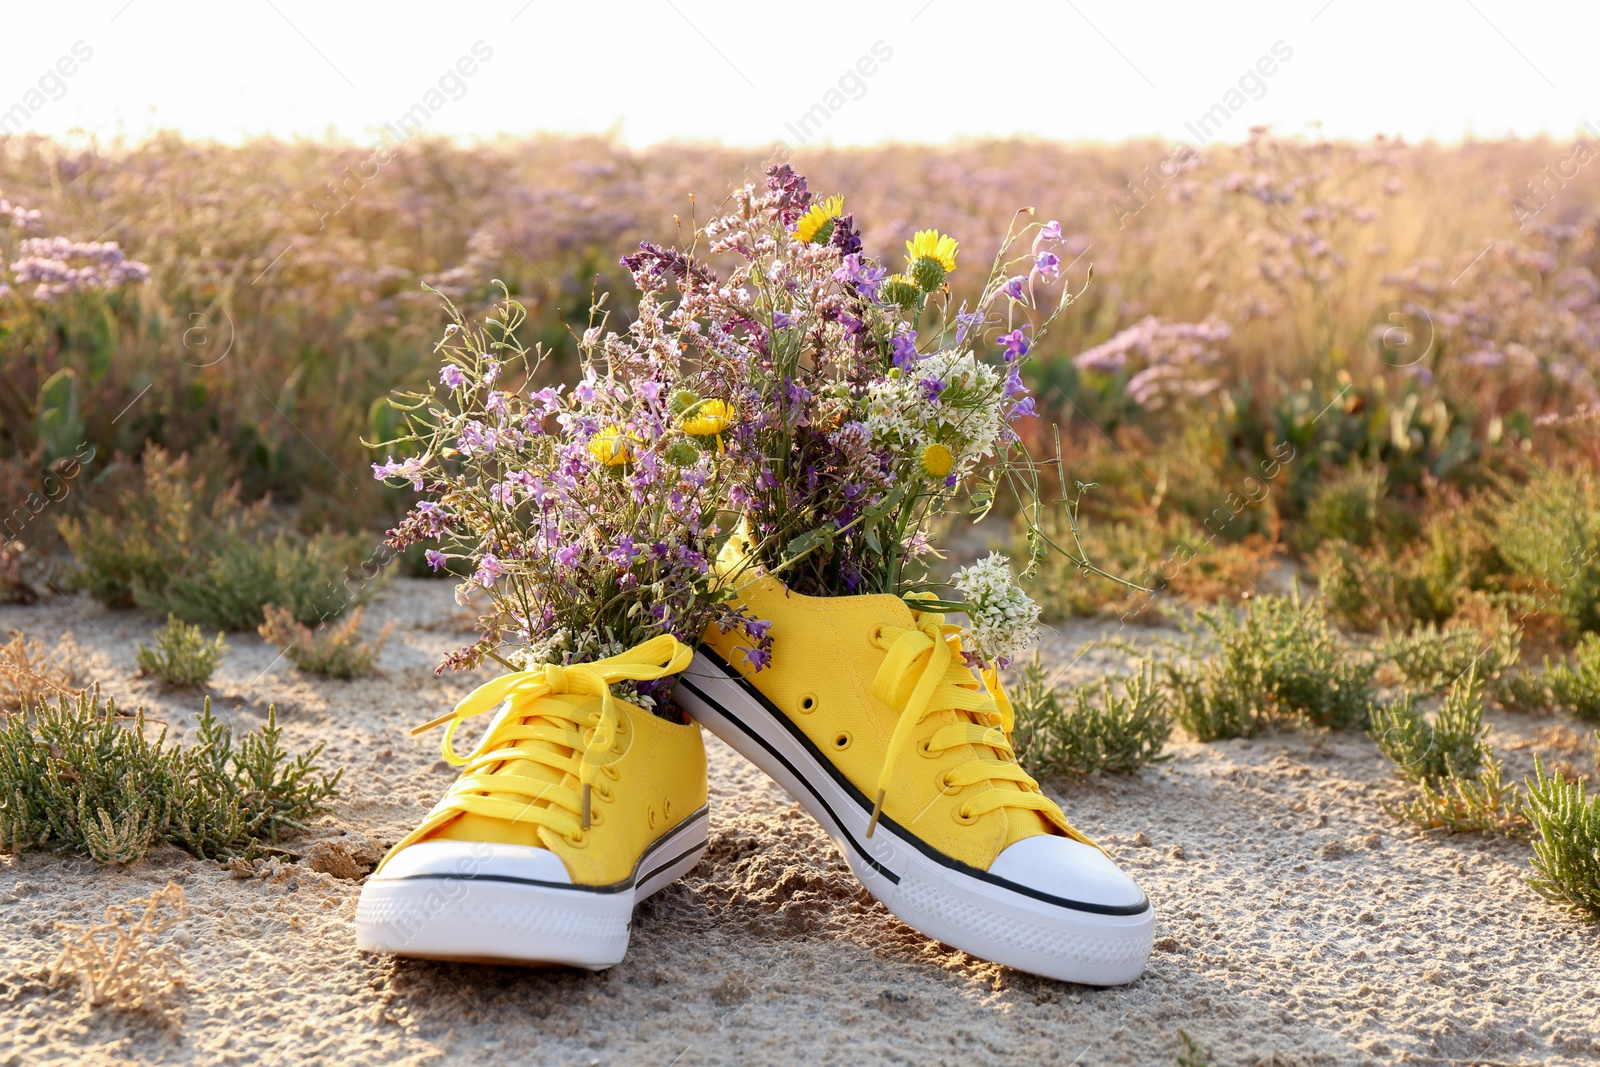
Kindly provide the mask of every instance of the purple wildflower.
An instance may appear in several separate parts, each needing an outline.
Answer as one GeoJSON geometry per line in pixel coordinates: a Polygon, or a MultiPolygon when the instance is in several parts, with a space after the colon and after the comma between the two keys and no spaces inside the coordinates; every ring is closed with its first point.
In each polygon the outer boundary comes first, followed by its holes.
{"type": "Polygon", "coordinates": [[[920,383],[929,401],[936,401],[947,386],[943,381],[935,377],[927,377],[920,380],[920,383]]]}
{"type": "Polygon", "coordinates": [[[474,582],[485,589],[493,587],[497,578],[504,573],[504,569],[500,561],[492,554],[485,554],[479,562],[479,566],[473,577],[474,582]]]}
{"type": "Polygon", "coordinates": [[[1005,350],[1005,359],[1008,363],[1016,360],[1025,355],[1029,351],[1030,345],[1025,333],[1020,327],[997,338],[1005,350]]]}
{"type": "Polygon", "coordinates": [[[446,555],[440,550],[430,549],[425,552],[425,561],[432,570],[438,571],[446,565],[447,559],[446,555]]]}
{"type": "Polygon", "coordinates": [[[893,365],[902,370],[907,370],[919,359],[916,343],[916,335],[915,331],[895,335],[891,340],[891,348],[893,355],[893,365]]]}
{"type": "Polygon", "coordinates": [[[453,390],[461,387],[465,379],[465,375],[460,368],[453,364],[445,364],[440,373],[440,383],[453,390]]]}
{"type": "Polygon", "coordinates": [[[1054,280],[1060,273],[1060,258],[1054,252],[1040,252],[1035,259],[1035,269],[1041,277],[1048,281],[1054,280]]]}
{"type": "Polygon", "coordinates": [[[635,547],[631,536],[625,535],[620,538],[616,547],[611,552],[607,554],[607,558],[619,566],[625,568],[631,566],[639,552],[635,547]]]}

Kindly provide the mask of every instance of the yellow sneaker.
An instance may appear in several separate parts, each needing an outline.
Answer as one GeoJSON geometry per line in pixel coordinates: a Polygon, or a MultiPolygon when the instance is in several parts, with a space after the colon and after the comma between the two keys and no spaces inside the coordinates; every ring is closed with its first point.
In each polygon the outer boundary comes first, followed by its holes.
{"type": "Polygon", "coordinates": [[[756,672],[740,648],[740,636],[711,628],[678,686],[678,700],[697,720],[783,785],[827,831],[866,888],[894,914],[922,933],[979,957],[1043,976],[1094,985],[1122,984],[1141,975],[1151,949],[1154,914],[1141,889],[1078,831],[1017,763],[1009,741],[1010,708],[963,665],[958,628],[887,595],[818,598],[795,594],[774,578],[761,576],[738,588],[739,599],[752,616],[771,621],[771,662],[756,672]]]}
{"type": "Polygon", "coordinates": [[[611,683],[657,679],[683,670],[692,661],[690,648],[665,635],[608,660],[512,673],[479,687],[448,714],[417,729],[449,724],[442,745],[444,757],[464,771],[422,823],[395,846],[363,886],[356,915],[357,945],[364,951],[467,961],[568,965],[596,970],[615,965],[626,952],[633,906],[695,867],[708,843],[706,759],[699,726],[672,723],[611,695],[611,683]],[[503,707],[476,748],[463,757],[451,746],[455,729],[467,718],[503,707]]]}

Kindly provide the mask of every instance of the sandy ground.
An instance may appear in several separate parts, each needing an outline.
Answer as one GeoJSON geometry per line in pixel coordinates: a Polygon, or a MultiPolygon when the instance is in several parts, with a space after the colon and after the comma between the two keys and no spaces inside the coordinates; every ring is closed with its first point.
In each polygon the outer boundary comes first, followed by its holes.
{"type": "MultiPolygon", "coordinates": [[[[1366,738],[1283,735],[1203,746],[1175,740],[1168,760],[1136,777],[1051,787],[1071,817],[1139,878],[1158,910],[1157,948],[1144,978],[1122,989],[1079,988],[1008,971],[927,941],[867,899],[810,818],[742,759],[709,736],[713,845],[700,867],[639,909],[628,959],[606,974],[497,968],[368,957],[355,952],[351,924],[359,886],[284,858],[246,879],[168,848],[125,871],[47,854],[0,856],[0,1065],[104,1063],[343,1064],[972,1064],[983,1063],[1174,1064],[1182,1027],[1211,1049],[1217,1064],[1506,1064],[1600,1062],[1600,929],[1567,918],[1524,886],[1527,846],[1499,839],[1429,836],[1396,824],[1378,805],[1398,789],[1366,738]],[[186,975],[171,1012],[158,1015],[81,1007],[75,994],[44,982],[67,922],[83,922],[171,880],[183,886],[192,913],[172,938],[186,975]]],[[[412,740],[405,730],[445,709],[476,680],[431,674],[440,653],[465,641],[445,584],[402,580],[368,612],[368,626],[397,623],[377,680],[321,682],[297,674],[254,635],[230,636],[231,655],[208,692],[241,730],[260,722],[274,702],[293,748],[326,741],[328,762],[347,767],[346,789],[316,834],[390,844],[424,813],[451,779],[431,735],[412,740]]],[[[82,598],[0,610],[0,626],[48,638],[70,629],[112,693],[181,728],[200,704],[198,695],[168,694],[135,677],[131,654],[158,621],[135,613],[108,613],[82,598]]],[[[1499,716],[1492,736],[1520,775],[1551,722],[1499,716]]],[[[1046,659],[1064,668],[1101,628],[1077,623],[1045,640],[1046,659]]],[[[1100,650],[1077,659],[1069,673],[1082,679],[1125,668],[1121,654],[1100,650]]]]}

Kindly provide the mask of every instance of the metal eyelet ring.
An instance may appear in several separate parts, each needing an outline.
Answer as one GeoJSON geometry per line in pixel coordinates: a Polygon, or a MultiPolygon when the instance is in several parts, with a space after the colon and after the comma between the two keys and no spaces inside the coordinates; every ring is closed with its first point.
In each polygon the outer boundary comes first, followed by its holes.
{"type": "Polygon", "coordinates": [[[811,713],[817,708],[817,699],[814,694],[807,693],[801,697],[798,704],[798,710],[802,713],[811,713]]]}
{"type": "Polygon", "coordinates": [[[951,783],[948,773],[941,776],[937,784],[940,792],[944,795],[953,795],[961,791],[965,787],[951,783]]]}
{"type": "Polygon", "coordinates": [[[936,752],[931,749],[931,738],[921,744],[916,746],[918,753],[924,757],[934,759],[941,757],[943,754],[943,750],[936,752]]]}
{"type": "Polygon", "coordinates": [[[614,801],[614,794],[610,791],[598,785],[591,786],[593,794],[603,801],[608,803],[614,801]]]}
{"type": "Polygon", "coordinates": [[[586,847],[588,840],[588,835],[587,831],[581,830],[574,835],[566,835],[565,840],[572,847],[580,849],[586,847]]]}
{"type": "Polygon", "coordinates": [[[848,749],[853,741],[852,735],[847,731],[842,731],[837,734],[833,740],[833,746],[836,750],[841,751],[848,749]]]}
{"type": "Polygon", "coordinates": [[[959,808],[952,810],[952,816],[955,821],[962,825],[972,825],[977,821],[978,817],[969,813],[964,806],[959,808]]]}
{"type": "Polygon", "coordinates": [[[869,634],[869,640],[872,645],[880,648],[882,647],[883,633],[885,629],[885,624],[879,623],[874,626],[869,634]]]}
{"type": "Polygon", "coordinates": [[[620,771],[614,766],[610,764],[600,765],[600,772],[611,780],[616,781],[620,780],[620,771]]]}
{"type": "Polygon", "coordinates": [[[604,819],[603,814],[599,809],[591,807],[590,818],[590,827],[597,827],[603,825],[604,819]]]}

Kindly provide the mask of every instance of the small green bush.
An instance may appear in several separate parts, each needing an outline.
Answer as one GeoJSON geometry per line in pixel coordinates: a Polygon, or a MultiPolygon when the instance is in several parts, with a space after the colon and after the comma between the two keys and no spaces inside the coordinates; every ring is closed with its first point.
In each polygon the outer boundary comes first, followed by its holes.
{"type": "Polygon", "coordinates": [[[233,631],[256,629],[263,621],[262,607],[270,603],[286,608],[301,622],[325,621],[372,599],[389,575],[382,570],[364,581],[349,576],[363,556],[360,538],[325,534],[307,538],[267,530],[265,502],[241,507],[237,486],[218,490],[206,476],[191,474],[187,455],[174,459],[156,447],[146,453],[139,482],[112,493],[109,500],[61,523],[61,532],[77,563],[68,582],[110,607],[138,606],[204,627],[233,631]]]}
{"type": "Polygon", "coordinates": [[[1410,692],[1397,704],[1375,709],[1369,731],[1381,751],[1394,762],[1399,773],[1417,789],[1414,796],[1400,805],[1384,805],[1393,816],[1427,828],[1458,832],[1478,831],[1514,835],[1524,830],[1527,821],[1520,815],[1520,787],[1503,779],[1503,766],[1485,740],[1489,728],[1483,721],[1486,685],[1474,663],[1450,689],[1445,701],[1431,722],[1417,707],[1410,692]]]}
{"type": "Polygon", "coordinates": [[[1183,655],[1163,666],[1177,722],[1201,741],[1250,735],[1272,721],[1289,721],[1320,728],[1366,725],[1373,703],[1375,663],[1360,656],[1329,624],[1319,600],[1304,600],[1297,590],[1288,598],[1266,596],[1250,601],[1241,611],[1220,607],[1197,611],[1183,655]]]}
{"type": "Polygon", "coordinates": [[[227,650],[222,633],[218,633],[213,641],[206,641],[199,626],[191,626],[174,616],[169,616],[167,624],[157,631],[153,648],[139,643],[136,659],[140,674],[156,676],[168,685],[181,688],[203,686],[209,681],[227,650]]]}
{"type": "Polygon", "coordinates": [[[1015,741],[1019,760],[1034,775],[1079,777],[1108,773],[1132,773],[1148,763],[1163,758],[1160,754],[1172,727],[1156,685],[1153,667],[1147,663],[1141,673],[1121,680],[1120,692],[1113,692],[1109,678],[1096,685],[1082,685],[1072,691],[1070,702],[1064,691],[1050,684],[1036,654],[1011,698],[1016,714],[1015,741]]]}
{"type": "Polygon", "coordinates": [[[1367,469],[1358,467],[1342,471],[1318,483],[1307,505],[1302,541],[1309,547],[1328,541],[1340,541],[1359,546],[1369,545],[1379,537],[1386,478],[1383,469],[1367,469]]]}
{"type": "Polygon", "coordinates": [[[1529,878],[1530,885],[1545,898],[1567,907],[1590,921],[1600,921],[1600,795],[1587,798],[1585,783],[1547,775],[1536,756],[1536,778],[1530,781],[1525,813],[1535,832],[1532,864],[1536,873],[1529,878]]]}
{"type": "Polygon", "coordinates": [[[195,743],[189,747],[167,746],[165,728],[150,738],[141,708],[131,723],[119,721],[115,707],[95,690],[14,716],[0,726],[0,847],[14,854],[29,849],[87,853],[102,863],[132,863],[157,842],[168,841],[206,859],[254,853],[259,842],[277,840],[284,831],[303,831],[336,792],[342,770],[329,775],[316,764],[322,745],[291,759],[281,746],[274,708],[269,708],[267,723],[234,745],[230,730],[212,715],[208,697],[198,721],[195,743]]]}
{"type": "Polygon", "coordinates": [[[1554,661],[1546,656],[1540,672],[1519,672],[1509,677],[1503,687],[1503,699],[1509,706],[1525,710],[1547,711],[1562,708],[1591,723],[1600,722],[1600,634],[1586,634],[1580,641],[1570,660],[1554,661]]]}
{"type": "Polygon", "coordinates": [[[219,489],[208,476],[192,472],[188,455],[173,458],[164,450],[153,445],[145,451],[138,480],[112,488],[103,500],[86,508],[82,516],[63,518],[58,528],[76,563],[66,581],[108,607],[123,608],[136,606],[135,589],[158,590],[190,560],[208,558],[225,544],[258,528],[264,518],[264,504],[241,506],[237,486],[219,489]]]}
{"type": "Polygon", "coordinates": [[[285,657],[300,670],[326,677],[349,680],[368,676],[373,673],[377,657],[392,628],[392,623],[387,624],[371,642],[360,640],[359,631],[363,609],[357,608],[344,622],[325,624],[314,630],[300,623],[286,610],[268,606],[259,631],[265,640],[281,649],[285,657]]]}
{"type": "Polygon", "coordinates": [[[1446,700],[1431,722],[1415,703],[1414,697],[1408,692],[1398,703],[1374,708],[1369,731],[1381,752],[1394,762],[1401,775],[1413,783],[1438,783],[1449,777],[1469,777],[1475,775],[1493,755],[1485,740],[1489,728],[1483,721],[1485,685],[1474,666],[1470,666],[1465,677],[1452,686],[1446,700]]]}
{"type": "Polygon", "coordinates": [[[1430,693],[1442,691],[1475,665],[1480,677],[1490,680],[1498,678],[1515,665],[1520,653],[1521,629],[1508,621],[1497,625],[1488,642],[1476,628],[1462,625],[1442,629],[1434,623],[1426,623],[1408,633],[1389,635],[1379,648],[1380,655],[1393,661],[1400,675],[1409,685],[1430,693]]]}
{"type": "Polygon", "coordinates": [[[353,544],[352,539],[324,534],[307,540],[281,532],[271,538],[237,539],[226,544],[216,554],[185,567],[158,588],[136,587],[136,599],[147,609],[172,614],[200,625],[231,631],[255,629],[263,623],[265,606],[272,603],[289,611],[295,620],[309,624],[337,617],[348,608],[368,602],[383,585],[382,578],[365,582],[345,581],[353,544]]]}
{"type": "Polygon", "coordinates": [[[1579,469],[1567,470],[1552,469],[1547,475],[1509,493],[1494,526],[1494,546],[1509,572],[1528,587],[1530,599],[1538,607],[1559,615],[1571,633],[1600,632],[1600,486],[1592,473],[1579,469]]]}

